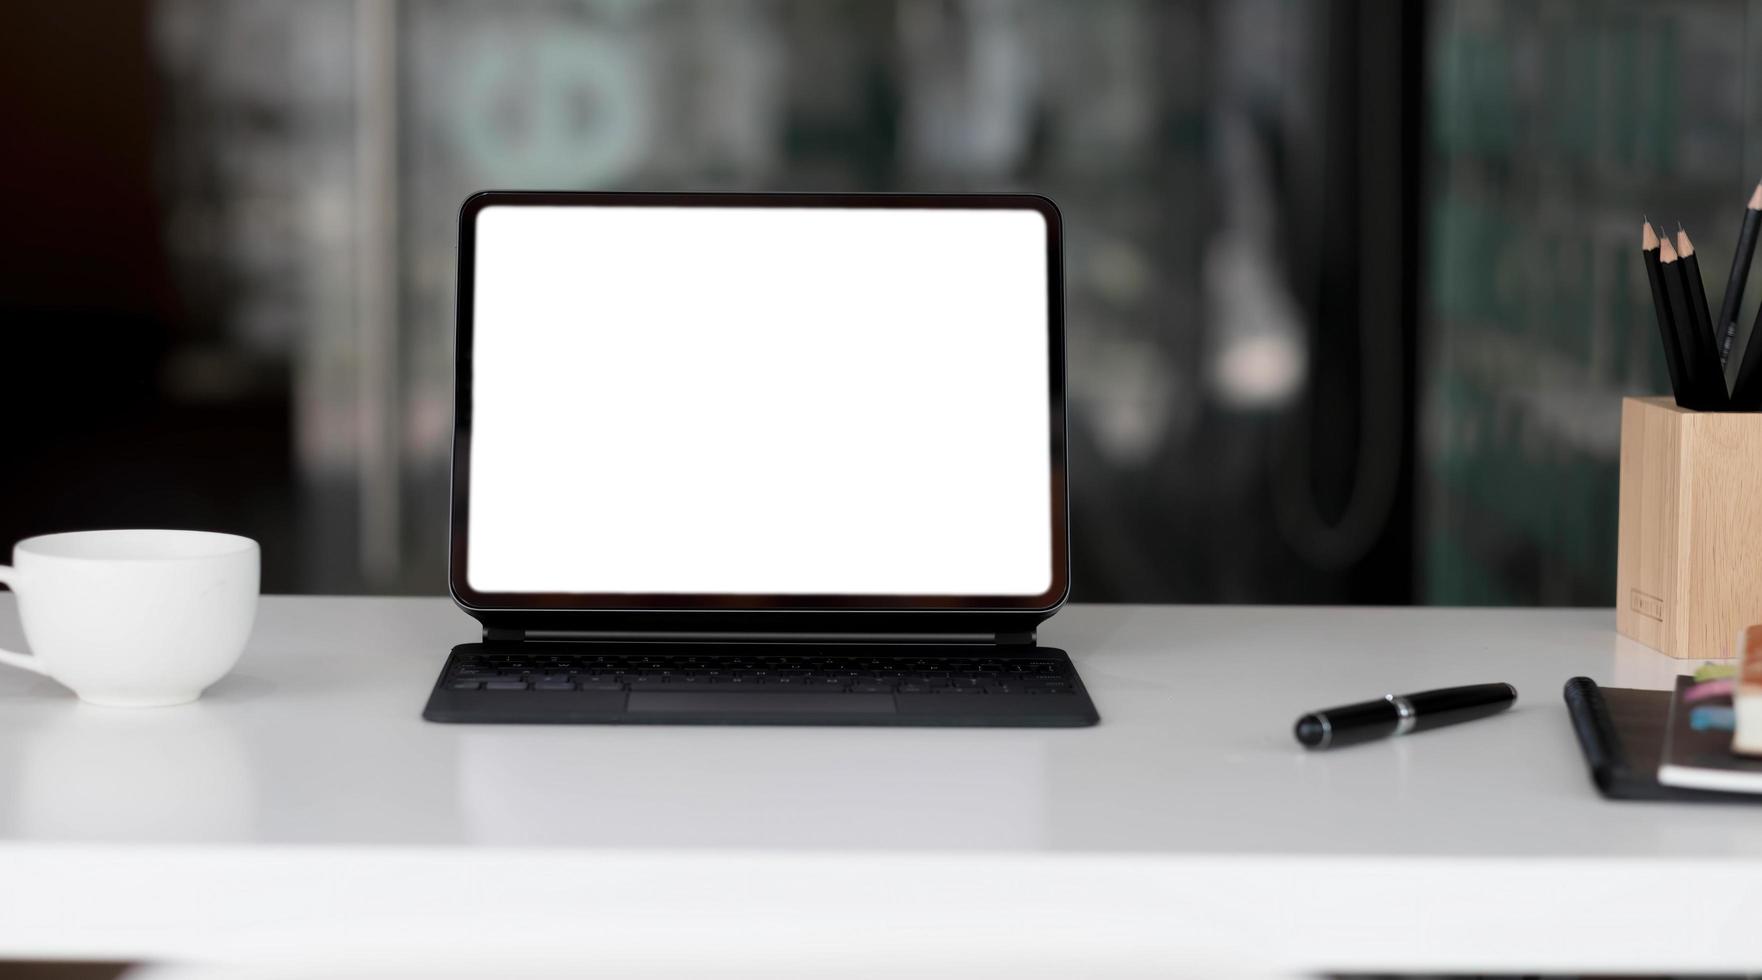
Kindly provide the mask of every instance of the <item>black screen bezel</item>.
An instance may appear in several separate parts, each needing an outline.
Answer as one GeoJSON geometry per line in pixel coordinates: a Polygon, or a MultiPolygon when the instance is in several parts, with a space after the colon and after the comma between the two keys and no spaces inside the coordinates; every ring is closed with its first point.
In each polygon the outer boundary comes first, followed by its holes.
{"type": "Polygon", "coordinates": [[[455,397],[448,583],[453,600],[486,623],[552,625],[591,617],[618,626],[667,624],[671,612],[726,613],[732,622],[760,618],[767,622],[789,622],[789,613],[824,614],[874,613],[879,624],[891,617],[944,620],[951,614],[1000,614],[1009,621],[1044,619],[1063,604],[1070,590],[1068,496],[1066,472],[1066,368],[1061,214],[1050,199],[1024,194],[739,193],[484,191],[467,198],[460,211],[455,349],[455,397]],[[575,207],[604,206],[997,210],[1034,210],[1044,218],[1047,227],[1048,377],[1050,405],[1052,582],[1039,596],[672,594],[668,593],[480,592],[468,585],[469,469],[471,443],[475,241],[476,217],[487,208],[508,206],[575,207]]]}

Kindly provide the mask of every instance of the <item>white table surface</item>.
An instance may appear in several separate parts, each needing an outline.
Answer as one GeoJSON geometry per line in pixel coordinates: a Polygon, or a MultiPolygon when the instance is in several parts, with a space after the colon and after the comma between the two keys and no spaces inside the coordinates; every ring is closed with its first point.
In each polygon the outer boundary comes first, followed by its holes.
{"type": "MultiPolygon", "coordinates": [[[[53,681],[0,670],[0,956],[395,961],[416,955],[540,970],[588,962],[625,977],[678,972],[776,976],[923,970],[997,976],[1215,975],[1228,970],[1735,970],[1762,964],[1762,808],[1607,803],[1591,787],[1560,697],[1564,680],[1580,673],[1614,686],[1666,687],[1680,664],[1615,635],[1610,611],[1074,606],[1045,625],[1041,642],[1070,651],[1104,719],[1095,729],[977,730],[434,725],[418,715],[447,650],[478,631],[448,600],[267,597],[241,665],[194,706],[129,710],[83,706],[53,681]],[[1514,683],[1521,701],[1496,719],[1327,753],[1305,753],[1289,735],[1300,712],[1382,694],[1488,680],[1514,683]]],[[[0,598],[0,647],[22,644],[12,598],[0,598]]]]}

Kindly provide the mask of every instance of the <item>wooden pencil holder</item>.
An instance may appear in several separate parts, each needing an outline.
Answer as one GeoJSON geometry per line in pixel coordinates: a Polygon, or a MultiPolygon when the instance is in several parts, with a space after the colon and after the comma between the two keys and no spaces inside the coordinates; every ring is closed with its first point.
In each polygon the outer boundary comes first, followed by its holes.
{"type": "Polygon", "coordinates": [[[1762,413],[1697,412],[1678,407],[1670,398],[1624,398],[1621,425],[1616,627],[1621,634],[1676,658],[1719,659],[1735,656],[1730,647],[1740,628],[1762,621],[1762,413]]]}

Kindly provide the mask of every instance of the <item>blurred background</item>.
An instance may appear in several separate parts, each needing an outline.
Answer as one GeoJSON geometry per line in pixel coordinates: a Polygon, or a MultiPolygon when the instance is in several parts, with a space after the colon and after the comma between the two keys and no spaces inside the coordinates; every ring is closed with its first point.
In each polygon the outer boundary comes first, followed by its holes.
{"type": "Polygon", "coordinates": [[[1762,127],[1751,127],[1762,20],[1759,0],[1427,0],[251,0],[12,0],[0,16],[0,365],[0,543],[52,529],[124,525],[198,526],[250,534],[265,543],[264,589],[281,592],[444,592],[456,212],[475,189],[1027,190],[1051,195],[1066,215],[1075,599],[1082,601],[1609,604],[1613,593],[1619,396],[1668,390],[1636,242],[1641,214],[1691,228],[1717,297],[1744,202],[1762,169],[1762,127]]]}

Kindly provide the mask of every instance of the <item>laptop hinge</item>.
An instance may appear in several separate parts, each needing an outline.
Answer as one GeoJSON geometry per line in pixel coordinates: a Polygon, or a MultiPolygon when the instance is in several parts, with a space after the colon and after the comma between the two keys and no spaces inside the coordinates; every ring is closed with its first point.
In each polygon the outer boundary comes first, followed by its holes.
{"type": "Polygon", "coordinates": [[[513,643],[532,641],[625,642],[773,642],[978,644],[1033,647],[1037,642],[1034,630],[1003,632],[968,633],[849,633],[728,631],[722,632],[684,631],[613,631],[528,630],[504,627],[484,627],[483,635],[484,642],[513,643]]]}

